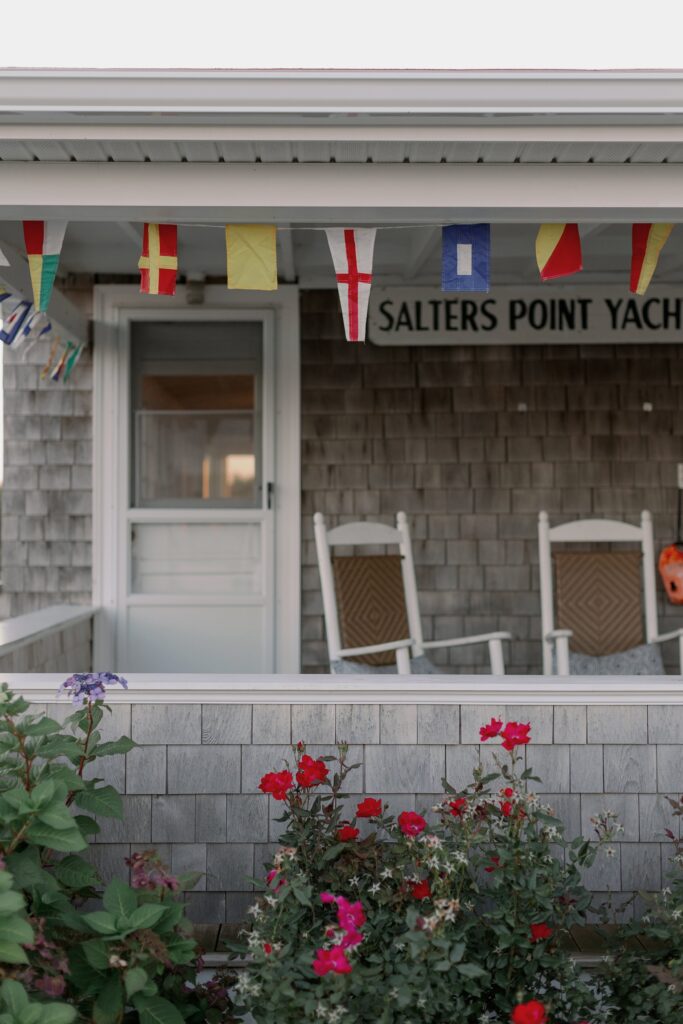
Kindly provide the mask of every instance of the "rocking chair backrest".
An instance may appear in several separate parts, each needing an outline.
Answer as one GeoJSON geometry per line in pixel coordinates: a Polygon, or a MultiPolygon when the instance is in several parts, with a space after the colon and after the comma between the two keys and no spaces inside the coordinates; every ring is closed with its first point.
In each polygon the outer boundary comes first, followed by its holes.
{"type": "MultiPolygon", "coordinates": [[[[409,532],[405,513],[398,513],[396,527],[374,522],[356,521],[328,530],[323,515],[317,512],[314,516],[314,528],[321,582],[324,615],[330,662],[340,660],[339,650],[399,640],[410,635],[416,640],[412,653],[422,653],[416,582],[409,532]],[[397,546],[400,554],[332,555],[334,547],[373,548],[378,546],[397,546]]],[[[361,655],[353,659],[369,665],[394,664],[395,652],[361,655]]]]}
{"type": "Polygon", "coordinates": [[[545,511],[539,515],[539,554],[544,670],[546,674],[552,674],[553,644],[544,638],[555,628],[568,628],[574,631],[574,647],[587,654],[608,654],[653,639],[658,634],[654,550],[651,515],[643,510],[639,527],[618,521],[602,519],[577,520],[551,528],[545,511]],[[640,553],[621,552],[573,554],[563,553],[555,556],[556,584],[554,588],[552,545],[572,543],[592,544],[635,542],[640,546],[640,553]],[[588,596],[591,590],[600,596],[591,613],[588,596]],[[602,599],[610,591],[617,593],[614,605],[602,599]],[[555,613],[555,590],[557,590],[557,617],[555,613]],[[582,603],[581,588],[587,596],[582,603]]]}

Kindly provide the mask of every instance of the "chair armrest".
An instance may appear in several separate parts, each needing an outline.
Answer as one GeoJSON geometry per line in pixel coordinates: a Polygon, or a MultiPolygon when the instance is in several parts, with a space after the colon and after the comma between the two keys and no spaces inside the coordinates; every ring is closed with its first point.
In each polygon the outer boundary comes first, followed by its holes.
{"type": "Polygon", "coordinates": [[[676,630],[657,636],[651,637],[648,642],[655,643],[660,643],[675,639],[680,639],[683,635],[683,627],[676,630]]]}
{"type": "Polygon", "coordinates": [[[571,638],[573,635],[573,631],[568,629],[557,629],[548,632],[544,637],[545,641],[556,640],[562,638],[571,638]]]}
{"type": "Polygon", "coordinates": [[[458,647],[476,644],[486,643],[492,640],[512,640],[512,634],[505,632],[492,632],[494,633],[484,634],[474,636],[439,640],[424,642],[421,645],[424,650],[450,647],[458,647]]]}
{"type": "Polygon", "coordinates": [[[366,654],[380,653],[390,651],[394,651],[411,647],[414,642],[411,638],[398,641],[347,649],[342,649],[337,652],[340,657],[347,657],[360,656],[366,654]]]}

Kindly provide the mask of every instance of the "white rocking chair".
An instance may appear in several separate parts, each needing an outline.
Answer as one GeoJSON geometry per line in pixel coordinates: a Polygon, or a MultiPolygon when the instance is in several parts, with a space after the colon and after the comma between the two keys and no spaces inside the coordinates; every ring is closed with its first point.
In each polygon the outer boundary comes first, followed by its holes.
{"type": "Polygon", "coordinates": [[[395,527],[361,520],[328,530],[322,513],[314,514],[314,530],[321,581],[324,614],[330,664],[332,673],[356,672],[396,672],[403,675],[437,671],[424,655],[430,650],[488,644],[492,675],[505,675],[502,641],[512,639],[508,632],[496,632],[468,637],[429,641],[423,639],[410,534],[405,513],[398,512],[395,527]],[[398,547],[399,555],[332,556],[331,549],[335,547],[386,546],[398,547]]]}
{"type": "Polygon", "coordinates": [[[584,519],[551,527],[546,511],[539,514],[539,553],[543,662],[544,675],[661,674],[664,670],[658,645],[670,640],[678,639],[681,670],[683,674],[683,628],[659,636],[658,629],[654,547],[651,514],[647,511],[642,512],[640,526],[607,519],[584,519]],[[636,543],[641,551],[612,551],[596,554],[592,545],[636,543]],[[591,545],[591,551],[582,553],[552,553],[552,545],[578,544],[591,545]]]}

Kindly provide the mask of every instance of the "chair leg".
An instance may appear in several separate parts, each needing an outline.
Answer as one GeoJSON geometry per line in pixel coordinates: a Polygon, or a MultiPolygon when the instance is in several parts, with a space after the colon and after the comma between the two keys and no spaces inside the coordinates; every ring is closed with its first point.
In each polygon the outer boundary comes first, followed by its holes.
{"type": "Polygon", "coordinates": [[[396,652],[397,675],[411,675],[410,653],[408,648],[399,648],[396,652]]]}
{"type": "Polygon", "coordinates": [[[495,676],[501,676],[505,675],[504,658],[503,653],[502,640],[499,638],[495,638],[488,641],[491,671],[491,674],[495,676]]]}

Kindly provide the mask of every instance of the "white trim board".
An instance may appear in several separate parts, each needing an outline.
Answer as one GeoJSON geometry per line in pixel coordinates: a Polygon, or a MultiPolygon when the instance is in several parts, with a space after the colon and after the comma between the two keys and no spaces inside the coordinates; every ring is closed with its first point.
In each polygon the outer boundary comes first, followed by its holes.
{"type": "Polygon", "coordinates": [[[275,667],[278,672],[298,671],[300,658],[300,345],[298,287],[281,285],[276,292],[255,294],[231,292],[221,286],[206,286],[204,305],[188,305],[184,285],[174,297],[141,295],[136,286],[101,286],[94,288],[95,343],[94,352],[93,493],[93,602],[103,610],[96,620],[94,643],[94,667],[108,670],[115,662],[115,615],[125,588],[125,540],[128,480],[117,455],[128,443],[128,425],[120,410],[127,408],[127,360],[121,357],[131,320],[171,317],[206,319],[241,313],[272,313],[275,325],[275,505],[277,512],[275,527],[275,667]]]}
{"type": "Polygon", "coordinates": [[[489,220],[504,223],[523,223],[539,220],[622,223],[683,220],[683,180],[679,164],[459,164],[394,164],[288,163],[268,164],[113,162],[1,162],[0,167],[0,220],[43,218],[89,221],[168,221],[176,223],[265,223],[320,227],[346,223],[351,216],[359,224],[439,224],[452,222],[455,209],[462,221],[489,220]]]}
{"type": "Polygon", "coordinates": [[[0,658],[5,656],[20,648],[27,646],[48,636],[62,632],[84,621],[90,620],[96,615],[97,609],[92,607],[59,604],[10,618],[0,622],[0,658]]]}
{"type": "MultiPolygon", "coordinates": [[[[683,705],[683,678],[671,676],[637,677],[592,677],[554,678],[539,676],[516,676],[494,677],[481,675],[389,677],[365,675],[337,677],[326,675],[178,675],[130,674],[128,691],[113,685],[109,690],[106,701],[113,703],[176,704],[409,704],[542,705],[683,705]]],[[[64,676],[53,674],[11,674],[5,678],[15,691],[36,702],[53,701],[64,676]]]]}

